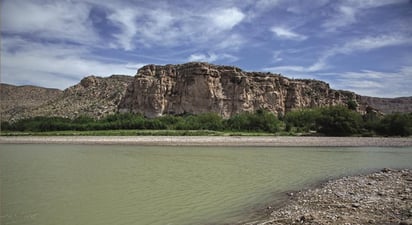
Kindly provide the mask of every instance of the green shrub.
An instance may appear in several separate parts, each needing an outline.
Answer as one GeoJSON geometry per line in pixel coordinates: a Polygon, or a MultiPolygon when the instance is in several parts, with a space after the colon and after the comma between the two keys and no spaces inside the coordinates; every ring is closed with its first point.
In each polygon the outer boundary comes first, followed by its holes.
{"type": "Polygon", "coordinates": [[[272,113],[263,110],[259,110],[254,113],[245,112],[237,114],[230,118],[226,122],[226,127],[231,130],[236,131],[255,131],[276,132],[279,130],[280,122],[276,116],[272,113]]]}
{"type": "Polygon", "coordinates": [[[316,127],[317,131],[324,134],[328,136],[348,136],[360,133],[363,126],[363,122],[362,118],[360,114],[347,108],[343,106],[332,106],[330,107],[322,108],[320,111],[320,115],[316,121],[316,127]]]}
{"type": "Polygon", "coordinates": [[[384,117],[380,122],[380,123],[376,125],[376,132],[382,135],[393,136],[408,136],[412,135],[412,113],[406,114],[394,113],[396,114],[391,114],[384,116],[384,117]]]}
{"type": "Polygon", "coordinates": [[[298,110],[290,111],[285,115],[284,120],[286,126],[286,130],[289,131],[294,127],[299,131],[308,132],[311,130],[316,130],[316,122],[320,116],[322,114],[321,113],[320,109],[300,109],[298,110]]]}

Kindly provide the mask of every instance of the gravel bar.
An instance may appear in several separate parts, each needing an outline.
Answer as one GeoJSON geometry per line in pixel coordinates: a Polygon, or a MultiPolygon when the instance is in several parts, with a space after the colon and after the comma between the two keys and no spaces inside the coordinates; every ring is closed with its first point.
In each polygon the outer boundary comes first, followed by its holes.
{"type": "Polygon", "coordinates": [[[320,147],[357,147],[370,146],[387,147],[391,146],[395,147],[412,146],[412,138],[397,138],[375,137],[301,137],[279,136],[0,136],[0,144],[91,144],[120,144],[137,145],[160,146],[275,146],[284,147],[288,146],[293,147],[305,146],[320,147]]]}
{"type": "Polygon", "coordinates": [[[412,225],[412,170],[408,169],[398,170],[387,169],[367,175],[351,176],[345,177],[327,182],[322,185],[318,188],[295,192],[288,193],[289,199],[284,205],[274,210],[269,211],[272,207],[266,208],[269,212],[267,218],[264,220],[247,223],[243,225],[272,225],[303,224],[307,225],[336,224],[348,225],[361,224],[398,225],[412,225]]]}

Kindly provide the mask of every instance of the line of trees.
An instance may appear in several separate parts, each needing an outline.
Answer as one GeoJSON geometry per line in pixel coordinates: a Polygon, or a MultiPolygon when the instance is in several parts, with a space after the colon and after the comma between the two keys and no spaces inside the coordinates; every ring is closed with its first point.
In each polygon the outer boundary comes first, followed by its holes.
{"type": "Polygon", "coordinates": [[[264,132],[275,133],[281,131],[285,131],[291,134],[298,133],[314,133],[332,136],[346,136],[359,135],[371,136],[375,135],[392,136],[408,136],[412,135],[412,113],[398,114],[390,114],[383,116],[372,112],[362,115],[358,113],[349,107],[341,106],[328,107],[311,109],[302,109],[289,112],[284,116],[280,118],[272,113],[264,110],[258,110],[253,113],[244,112],[236,115],[228,119],[224,119],[217,114],[213,113],[207,113],[196,115],[184,115],[180,116],[168,115],[156,118],[146,118],[139,114],[119,114],[111,115],[99,120],[84,116],[73,119],[58,117],[38,117],[19,120],[12,123],[6,122],[2,122],[1,127],[3,131],[32,131],[36,132],[73,130],[78,131],[134,129],[146,130],[203,130],[226,131],[257,132],[264,132]]]}
{"type": "Polygon", "coordinates": [[[329,107],[313,109],[306,109],[298,110],[287,113],[284,119],[286,131],[301,132],[306,132],[315,131],[315,132],[330,136],[348,136],[357,135],[372,136],[376,135],[387,136],[412,136],[412,113],[398,113],[383,115],[370,111],[363,115],[360,114],[348,107],[342,106],[332,106],[334,107],[329,107]]]}
{"type": "Polygon", "coordinates": [[[130,113],[110,115],[102,119],[98,120],[88,117],[82,116],[72,120],[67,118],[57,117],[37,117],[19,120],[13,123],[5,122],[1,124],[2,131],[32,131],[36,132],[73,130],[78,131],[103,130],[136,129],[161,130],[207,130],[224,131],[226,130],[251,132],[251,131],[276,133],[279,129],[281,123],[275,114],[263,110],[259,110],[254,113],[241,113],[229,119],[224,119],[215,113],[207,113],[196,115],[184,115],[180,116],[168,115],[156,118],[146,118],[140,114],[130,114],[130,113]]]}

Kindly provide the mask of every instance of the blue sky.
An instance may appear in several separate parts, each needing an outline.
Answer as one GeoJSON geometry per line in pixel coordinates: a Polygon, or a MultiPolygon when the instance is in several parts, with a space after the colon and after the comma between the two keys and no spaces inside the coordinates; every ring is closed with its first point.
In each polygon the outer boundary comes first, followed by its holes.
{"type": "Polygon", "coordinates": [[[17,85],[28,84],[64,89],[79,82],[86,75],[108,76],[114,74],[135,75],[138,68],[146,64],[179,64],[191,61],[203,61],[216,64],[233,65],[247,71],[257,71],[278,73],[291,78],[319,79],[330,83],[332,88],[354,91],[360,94],[383,97],[412,96],[412,1],[408,0],[216,0],[203,1],[183,0],[166,1],[156,0],[146,1],[132,0],[1,0],[1,81],[17,85]]]}

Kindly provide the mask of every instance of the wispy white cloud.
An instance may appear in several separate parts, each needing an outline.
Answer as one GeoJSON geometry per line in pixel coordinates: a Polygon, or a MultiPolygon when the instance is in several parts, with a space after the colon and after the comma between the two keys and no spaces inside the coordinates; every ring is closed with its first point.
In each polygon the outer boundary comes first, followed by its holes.
{"type": "Polygon", "coordinates": [[[122,48],[125,50],[131,50],[135,48],[134,42],[134,38],[138,30],[137,25],[135,22],[136,18],[137,18],[138,12],[137,10],[129,9],[117,9],[107,18],[110,20],[120,28],[121,32],[113,35],[117,38],[117,44],[122,48]]]}
{"type": "Polygon", "coordinates": [[[161,0],[158,4],[132,4],[126,1],[99,1],[95,0],[73,1],[48,1],[44,0],[24,1],[8,1],[2,2],[2,31],[12,33],[25,34],[50,40],[65,40],[83,44],[99,46],[105,45],[109,47],[131,51],[143,47],[161,46],[170,47],[177,46],[183,43],[210,46],[218,43],[219,49],[229,44],[219,44],[225,41],[227,36],[235,37],[239,42],[241,34],[231,31],[245,19],[246,15],[234,4],[230,7],[217,7],[210,10],[193,10],[189,8],[185,8],[161,0]],[[106,21],[111,25],[117,27],[116,33],[111,33],[106,37],[99,35],[90,18],[91,11],[95,8],[103,9],[105,14],[100,15],[100,20],[106,21]]]}
{"type": "Polygon", "coordinates": [[[289,29],[288,29],[284,27],[274,26],[269,30],[272,32],[280,39],[288,39],[292,40],[301,41],[308,39],[307,38],[305,35],[299,34],[289,29]]]}
{"type": "Polygon", "coordinates": [[[409,0],[382,0],[378,1],[370,0],[365,0],[361,1],[355,0],[350,0],[348,1],[336,2],[333,6],[334,10],[332,17],[328,17],[322,25],[322,27],[326,29],[326,31],[335,31],[340,28],[348,26],[358,22],[358,15],[365,10],[384,6],[394,4],[403,3],[407,3],[409,0]]]}
{"type": "Polygon", "coordinates": [[[134,75],[138,67],[132,68],[132,65],[137,66],[143,65],[129,62],[119,63],[105,62],[94,59],[90,57],[91,53],[87,49],[81,48],[72,45],[52,44],[43,44],[30,42],[22,39],[17,38],[11,39],[6,38],[2,40],[1,64],[2,82],[17,84],[32,84],[47,87],[51,87],[63,89],[78,82],[82,77],[93,74],[100,76],[107,76],[113,74],[117,74],[134,75]],[[20,46],[19,51],[13,51],[13,47],[8,46],[20,46]]]}
{"type": "Polygon", "coordinates": [[[412,37],[404,34],[384,34],[377,36],[368,36],[350,41],[341,46],[335,47],[328,51],[328,54],[332,55],[335,54],[348,54],[353,52],[362,51],[367,51],[387,47],[403,45],[412,45],[412,37]]]}
{"type": "Polygon", "coordinates": [[[245,17],[245,16],[239,9],[232,7],[234,8],[223,9],[219,9],[208,14],[207,17],[214,23],[214,27],[223,30],[229,30],[231,29],[242,21],[245,17]]]}
{"type": "Polygon", "coordinates": [[[273,61],[278,62],[282,61],[283,59],[282,57],[283,51],[278,50],[278,51],[273,52],[273,61]]]}
{"type": "Polygon", "coordinates": [[[332,0],[313,0],[309,1],[291,0],[283,0],[285,10],[292,13],[301,15],[302,14],[307,14],[308,12],[312,12],[321,7],[322,7],[330,2],[332,0]]]}
{"type": "Polygon", "coordinates": [[[115,35],[117,42],[114,46],[118,46],[126,50],[134,50],[138,45],[142,45],[146,47],[159,46],[171,47],[183,44],[181,43],[212,46],[216,43],[221,48],[227,36],[232,37],[239,37],[239,34],[232,33],[231,30],[237,25],[242,22],[245,17],[244,13],[236,7],[226,8],[217,8],[212,11],[199,13],[194,12],[171,5],[167,5],[154,8],[124,8],[120,5],[113,4],[106,7],[112,12],[108,18],[121,29],[120,33],[115,35]]]}
{"type": "Polygon", "coordinates": [[[212,63],[218,60],[225,60],[229,62],[233,62],[238,60],[239,59],[235,56],[225,53],[220,54],[212,53],[202,54],[204,53],[195,53],[197,54],[192,54],[188,57],[187,61],[192,61],[207,62],[212,63]]]}
{"type": "Polygon", "coordinates": [[[412,66],[404,66],[392,72],[369,70],[351,71],[350,69],[346,72],[324,72],[336,66],[329,63],[330,59],[342,55],[350,55],[378,50],[385,48],[403,46],[405,47],[412,46],[412,36],[405,34],[384,34],[376,36],[366,36],[362,38],[353,39],[327,49],[320,53],[318,57],[313,63],[306,66],[298,65],[287,65],[264,68],[264,70],[304,78],[316,78],[324,80],[333,80],[333,88],[338,89],[351,90],[363,95],[387,97],[411,96],[412,92],[410,88],[412,84],[412,66]]]}
{"type": "Polygon", "coordinates": [[[250,21],[255,19],[260,16],[266,12],[271,10],[274,8],[279,6],[282,0],[254,0],[246,1],[247,0],[243,1],[246,5],[247,6],[244,8],[248,8],[246,15],[246,20],[250,21]]]}
{"type": "Polygon", "coordinates": [[[21,1],[3,1],[1,9],[2,32],[28,34],[38,38],[70,41],[85,44],[95,44],[99,39],[98,35],[95,33],[92,25],[88,19],[90,9],[89,5],[74,2],[62,1],[49,2],[21,1]]]}
{"type": "Polygon", "coordinates": [[[336,11],[337,11],[335,15],[331,18],[327,18],[329,19],[322,25],[328,31],[334,31],[338,28],[343,27],[356,22],[356,18],[355,13],[356,15],[357,8],[350,7],[346,6],[339,6],[336,11]]]}
{"type": "Polygon", "coordinates": [[[188,61],[192,61],[209,62],[213,62],[217,60],[217,55],[213,54],[204,54],[196,53],[198,54],[193,54],[189,56],[188,61]]]}
{"type": "Polygon", "coordinates": [[[264,70],[269,71],[287,73],[297,74],[320,71],[333,67],[333,65],[329,65],[328,60],[338,55],[349,55],[354,53],[370,51],[387,47],[400,46],[408,46],[412,45],[412,37],[407,35],[399,34],[400,35],[395,34],[391,35],[369,36],[357,39],[350,40],[345,43],[329,48],[322,52],[315,62],[313,64],[305,66],[295,65],[287,65],[264,68],[264,70]]]}
{"type": "Polygon", "coordinates": [[[256,9],[260,11],[270,10],[270,9],[279,5],[281,1],[282,0],[256,0],[258,1],[253,1],[253,3],[256,9]]]}
{"type": "Polygon", "coordinates": [[[309,73],[323,70],[327,68],[327,66],[325,63],[321,62],[317,62],[313,64],[308,66],[289,65],[283,66],[279,66],[269,67],[263,68],[264,71],[268,71],[276,73],[288,74],[295,75],[303,75],[309,73]]]}
{"type": "Polygon", "coordinates": [[[352,90],[359,94],[370,96],[391,97],[412,96],[412,92],[410,88],[412,84],[412,66],[403,66],[400,70],[393,72],[385,72],[369,70],[364,70],[356,72],[349,72],[334,74],[337,78],[334,83],[334,88],[341,89],[352,90]]]}
{"type": "Polygon", "coordinates": [[[345,55],[349,55],[353,53],[364,52],[370,51],[383,48],[397,46],[405,46],[412,45],[412,37],[403,35],[392,34],[392,35],[369,36],[357,39],[351,40],[341,45],[336,46],[328,49],[322,53],[322,54],[314,64],[309,68],[316,69],[313,71],[318,71],[325,68],[329,67],[327,61],[331,58],[341,54],[345,55]]]}
{"type": "MultiPolygon", "coordinates": [[[[243,46],[247,41],[244,37],[240,35],[235,33],[236,34],[232,34],[228,35],[224,38],[223,38],[217,43],[213,47],[217,49],[218,50],[223,50],[228,49],[233,50],[237,50],[243,46]]],[[[210,45],[209,48],[211,47],[210,45]]]]}
{"type": "Polygon", "coordinates": [[[410,88],[412,85],[412,66],[405,66],[394,72],[388,72],[369,70],[352,71],[335,73],[337,72],[329,73],[320,72],[312,73],[310,67],[292,66],[284,66],[282,67],[266,68],[265,71],[284,74],[288,76],[310,79],[318,79],[331,82],[331,87],[340,90],[351,90],[360,95],[380,97],[391,97],[412,96],[412,91],[410,88]]]}

